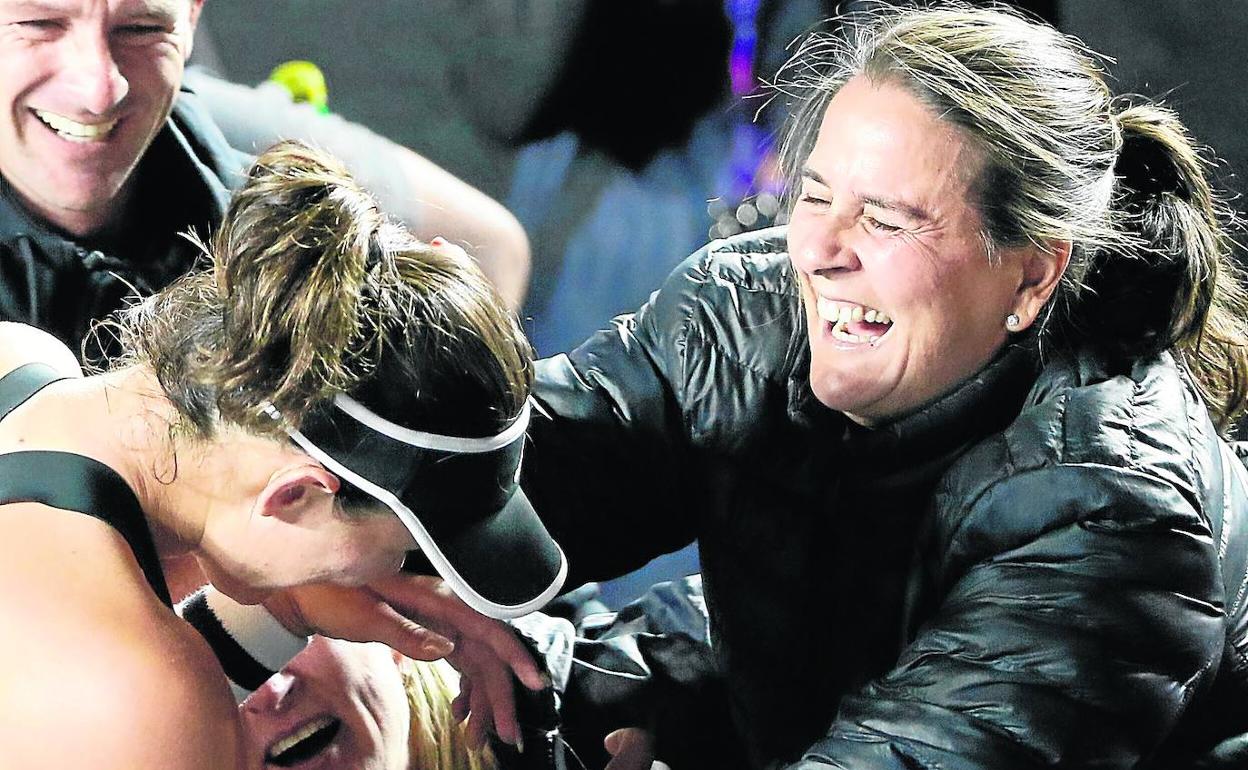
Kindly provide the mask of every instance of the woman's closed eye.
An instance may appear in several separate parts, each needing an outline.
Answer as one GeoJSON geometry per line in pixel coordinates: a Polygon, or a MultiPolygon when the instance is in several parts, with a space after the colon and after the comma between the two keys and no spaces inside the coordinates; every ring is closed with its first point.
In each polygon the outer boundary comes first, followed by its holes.
{"type": "Polygon", "coordinates": [[[902,231],[903,227],[879,220],[869,214],[864,214],[862,219],[867,229],[883,233],[894,233],[902,231]]]}

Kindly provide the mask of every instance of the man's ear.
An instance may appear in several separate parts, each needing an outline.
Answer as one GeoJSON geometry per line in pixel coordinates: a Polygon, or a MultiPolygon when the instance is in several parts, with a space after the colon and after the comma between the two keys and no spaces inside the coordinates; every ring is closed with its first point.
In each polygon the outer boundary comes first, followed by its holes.
{"type": "Polygon", "coordinates": [[[190,11],[190,21],[193,31],[196,27],[202,11],[205,0],[192,0],[190,11]]]}
{"type": "Polygon", "coordinates": [[[286,520],[295,520],[324,497],[335,495],[340,486],[340,481],[335,475],[318,466],[307,464],[301,464],[274,474],[257,499],[256,510],[261,516],[273,516],[286,520]]]}
{"type": "Polygon", "coordinates": [[[1020,323],[1009,330],[1016,332],[1025,329],[1034,323],[1045,305],[1056,289],[1069,263],[1072,245],[1070,241],[1055,241],[1047,244],[1047,248],[1029,246],[1018,250],[1015,257],[1021,260],[1021,281],[1015,297],[1012,312],[1018,316],[1020,323]]]}
{"type": "Polygon", "coordinates": [[[205,0],[191,0],[191,5],[188,18],[189,28],[189,34],[186,39],[186,47],[182,57],[184,63],[189,59],[192,53],[194,41],[199,19],[202,12],[203,5],[205,0]]]}

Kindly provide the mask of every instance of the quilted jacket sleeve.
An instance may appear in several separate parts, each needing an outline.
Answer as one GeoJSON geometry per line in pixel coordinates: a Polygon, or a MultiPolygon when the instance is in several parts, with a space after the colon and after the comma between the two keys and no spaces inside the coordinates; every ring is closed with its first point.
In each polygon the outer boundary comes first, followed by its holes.
{"type": "Polygon", "coordinates": [[[933,768],[948,770],[1060,767],[1129,768],[1148,757],[1175,724],[1187,699],[1201,686],[1220,657],[1223,633],[1223,596],[1210,529],[1183,495],[1162,480],[1123,468],[1059,465],[1021,473],[996,483],[944,515],[937,541],[939,606],[889,673],[844,699],[827,736],[813,745],[793,768],[853,768],[857,770],[933,768]]]}
{"type": "Polygon", "coordinates": [[[695,536],[690,507],[684,504],[681,480],[685,434],[679,394],[691,305],[696,299],[702,251],[689,258],[637,313],[621,316],[574,351],[538,362],[534,396],[536,404],[525,455],[522,484],[533,505],[568,555],[571,572],[567,585],[612,578],[644,565],[650,559],[688,544],[695,536]]]}

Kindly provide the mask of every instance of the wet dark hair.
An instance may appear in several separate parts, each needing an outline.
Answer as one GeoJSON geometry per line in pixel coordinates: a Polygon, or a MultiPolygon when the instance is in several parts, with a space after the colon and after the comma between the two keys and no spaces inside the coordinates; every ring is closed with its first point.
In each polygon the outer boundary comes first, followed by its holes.
{"type": "Polygon", "coordinates": [[[794,108],[781,154],[792,198],[800,188],[800,170],[812,148],[827,105],[844,84],[858,75],[904,87],[943,119],[958,127],[980,154],[983,166],[973,187],[984,226],[983,238],[990,262],[999,248],[1034,245],[1044,250],[1069,240],[1072,256],[1057,290],[1029,335],[1044,353],[1089,346],[1122,363],[1172,350],[1189,372],[1219,427],[1226,429],[1248,404],[1248,296],[1232,253],[1231,210],[1209,182],[1207,162],[1173,112],[1142,99],[1114,99],[1096,59],[1079,41],[1005,7],[981,8],[949,0],[928,8],[888,8],[846,18],[837,34],[814,34],[803,44],[780,75],[778,87],[794,108]]]}
{"type": "Polygon", "coordinates": [[[124,312],[114,329],[126,353],[113,366],[140,364],[150,367],[181,418],[177,427],[199,438],[212,438],[219,424],[232,423],[258,434],[285,437],[282,429],[264,411],[269,403],[296,429],[307,412],[338,394],[353,394],[367,403],[389,402],[402,408],[385,410],[408,428],[473,437],[493,435],[519,414],[532,382],[532,350],[516,320],[473,261],[457,249],[432,248],[381,215],[376,203],[334,158],[296,142],[284,142],[258,157],[205,250],[212,263],[124,312]]]}

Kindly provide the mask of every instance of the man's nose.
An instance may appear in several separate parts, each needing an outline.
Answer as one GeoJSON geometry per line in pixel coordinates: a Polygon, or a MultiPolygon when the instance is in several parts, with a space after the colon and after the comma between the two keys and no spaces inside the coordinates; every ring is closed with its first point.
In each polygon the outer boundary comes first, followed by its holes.
{"type": "Polygon", "coordinates": [[[106,34],[96,31],[82,33],[67,42],[67,52],[63,60],[62,75],[71,91],[72,105],[86,113],[103,116],[113,111],[128,96],[129,84],[119,67],[106,34]]]}

